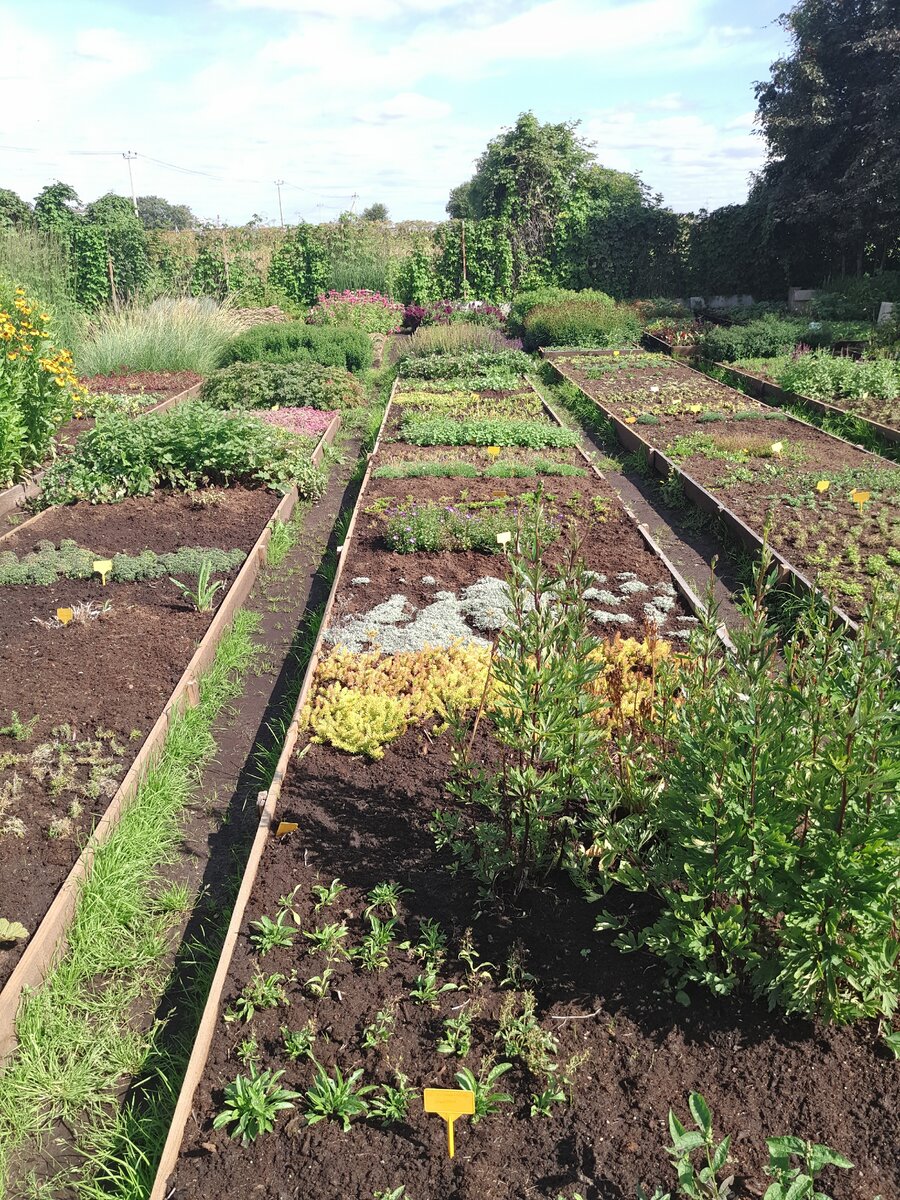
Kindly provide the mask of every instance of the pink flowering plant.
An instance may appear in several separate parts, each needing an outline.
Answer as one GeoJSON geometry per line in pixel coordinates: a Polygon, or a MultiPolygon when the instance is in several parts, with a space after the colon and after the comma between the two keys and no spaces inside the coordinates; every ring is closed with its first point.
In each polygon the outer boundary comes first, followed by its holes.
{"type": "Polygon", "coordinates": [[[327,428],[335,414],[309,407],[283,407],[258,413],[266,423],[286,430],[291,433],[312,438],[317,440],[327,428]]]}
{"type": "Polygon", "coordinates": [[[388,333],[398,330],[403,322],[404,306],[379,292],[359,289],[341,291],[333,290],[318,296],[315,306],[309,310],[307,318],[308,323],[320,325],[350,325],[369,333],[388,333]]]}

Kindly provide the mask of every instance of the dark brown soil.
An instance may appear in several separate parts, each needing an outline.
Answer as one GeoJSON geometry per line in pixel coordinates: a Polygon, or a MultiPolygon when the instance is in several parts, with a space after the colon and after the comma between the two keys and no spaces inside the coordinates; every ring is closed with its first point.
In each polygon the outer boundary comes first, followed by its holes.
{"type": "MultiPolygon", "coordinates": [[[[480,469],[489,465],[490,459],[484,450],[479,452],[471,447],[439,446],[416,446],[403,442],[384,442],[381,447],[379,455],[379,465],[401,462],[462,462],[471,463],[480,469]]],[[[530,463],[538,459],[585,468],[584,460],[575,450],[559,449],[532,450],[520,447],[504,447],[499,461],[520,464],[530,463]]]]}
{"type": "MultiPolygon", "coordinates": [[[[503,556],[474,551],[403,554],[388,552],[383,538],[384,522],[380,516],[366,511],[381,499],[413,497],[416,501],[439,500],[448,503],[518,497],[535,489],[535,480],[455,479],[396,479],[371,479],[355,529],[352,557],[345,578],[369,578],[370,584],[342,588],[334,608],[334,619],[349,613],[363,612],[394,593],[403,593],[416,608],[432,603],[436,590],[458,590],[487,575],[505,576],[503,556]],[[423,577],[435,582],[422,583],[423,577]]],[[[668,573],[648,548],[606,482],[592,475],[587,477],[543,479],[543,492],[563,523],[573,521],[580,537],[582,555],[588,568],[608,576],[598,587],[615,589],[617,574],[631,571],[648,586],[668,579],[668,573]],[[598,516],[594,512],[591,497],[605,501],[598,516]]],[[[623,632],[636,633],[643,627],[643,606],[649,595],[639,592],[616,605],[616,611],[632,616],[634,624],[623,628],[623,632]]],[[[569,539],[564,535],[547,553],[548,562],[558,562],[569,539]]],[[[678,598],[670,614],[670,623],[689,613],[678,598]]]]}
{"type": "MultiPolygon", "coordinates": [[[[161,712],[213,616],[194,612],[167,578],[144,584],[108,584],[97,581],[62,581],[53,586],[3,587],[0,619],[0,727],[8,724],[13,712],[24,722],[39,719],[24,742],[0,734],[0,757],[13,754],[0,771],[0,799],[17,776],[15,799],[0,816],[17,818],[25,825],[23,837],[11,832],[2,837],[3,870],[0,874],[0,916],[20,921],[33,933],[89,834],[161,712]],[[83,764],[56,794],[50,781],[36,777],[33,755],[40,747],[51,747],[96,739],[100,730],[112,733],[119,748],[113,768],[99,790],[87,787],[91,767],[83,764]],[[70,607],[87,600],[112,603],[111,614],[101,619],[49,630],[36,622],[52,618],[58,607],[70,607]]],[[[35,525],[0,545],[23,552],[43,538],[58,541],[67,536],[107,554],[151,548],[161,553],[186,545],[250,549],[279,501],[272,492],[223,489],[221,505],[194,510],[188,497],[163,494],[113,505],[52,510],[35,525]]],[[[7,979],[25,946],[0,947],[0,986],[7,979]]]]}
{"type": "Polygon", "coordinates": [[[154,372],[150,371],[130,372],[124,370],[110,375],[98,375],[80,378],[79,382],[91,392],[116,394],[157,393],[160,399],[170,398],[188,389],[201,382],[203,377],[191,371],[169,372],[154,372]]]}
{"type": "Polygon", "coordinates": [[[146,497],[132,497],[115,504],[94,506],[84,503],[48,510],[35,521],[8,534],[0,543],[1,550],[14,550],[21,555],[34,549],[39,541],[73,539],[80,545],[109,554],[120,552],[137,553],[148,548],[160,553],[173,551],[184,545],[250,550],[281,499],[269,490],[235,487],[205,489],[189,494],[159,490],[146,497]]]}
{"type": "MultiPolygon", "coordinates": [[[[269,844],[248,910],[248,921],[277,914],[279,898],[299,887],[295,902],[300,931],[345,918],[349,927],[348,946],[358,946],[368,927],[362,916],[367,889],[386,879],[408,887],[388,970],[372,975],[340,960],[327,997],[316,1002],[301,987],[326,964],[299,943],[258,959],[243,928],[224,1000],[231,1005],[256,968],[298,977],[287,986],[290,1007],[258,1012],[250,1025],[220,1023],[175,1174],[173,1199],[260,1193],[272,1197],[338,1196],[361,1200],[403,1184],[411,1197],[482,1200],[581,1195],[587,1200],[631,1200],[639,1186],[673,1185],[665,1149],[669,1106],[686,1116],[688,1091],[702,1091],[712,1107],[717,1130],[734,1134],[738,1197],[758,1197],[764,1189],[765,1136],[791,1132],[841,1148],[858,1167],[822,1178],[838,1200],[897,1195],[896,1114],[900,1107],[900,1071],[877,1046],[874,1029],[836,1030],[780,1021],[758,1005],[696,993],[688,1009],[675,1004],[656,961],[644,954],[622,955],[591,928],[597,913],[564,881],[515,905],[477,915],[473,883],[447,874],[427,826],[449,766],[446,742],[419,729],[406,735],[377,763],[314,746],[287,774],[278,819],[299,822],[299,833],[269,844]],[[251,1033],[259,1043],[262,1067],[287,1070],[281,1083],[302,1093],[312,1083],[312,1065],[286,1059],[280,1028],[300,1029],[311,1016],[321,1032],[314,1053],[327,1068],[365,1068],[365,1082],[391,1083],[394,1069],[403,1069],[417,1090],[406,1122],[385,1129],[373,1121],[355,1123],[346,1135],[335,1121],[309,1127],[298,1113],[280,1116],[275,1133],[244,1149],[210,1124],[222,1104],[222,1086],[243,1070],[235,1050],[251,1033]],[[500,1082],[515,1102],[477,1124],[457,1123],[457,1157],[447,1160],[443,1122],[423,1113],[419,1088],[454,1086],[454,1072],[465,1064],[475,1071],[489,1055],[509,1061],[495,1038],[505,964],[516,941],[523,944],[541,1025],[559,1039],[558,1060],[588,1054],[576,1075],[572,1105],[556,1105],[552,1119],[530,1116],[530,1097],[543,1086],[520,1062],[500,1082]],[[440,980],[464,988],[469,981],[456,955],[463,931],[473,928],[478,954],[498,967],[484,986],[445,993],[434,1010],[409,998],[421,965],[395,946],[407,937],[415,941],[423,918],[436,919],[452,940],[440,980]],[[463,1060],[436,1052],[443,1020],[466,1006],[477,1006],[473,1051],[463,1060]],[[378,1011],[394,1008],[397,1032],[384,1048],[364,1050],[360,1037],[378,1011]],[[310,887],[338,878],[348,887],[334,908],[314,915],[310,887]]],[[[603,905],[625,915],[634,899],[614,894],[603,905]]]]}

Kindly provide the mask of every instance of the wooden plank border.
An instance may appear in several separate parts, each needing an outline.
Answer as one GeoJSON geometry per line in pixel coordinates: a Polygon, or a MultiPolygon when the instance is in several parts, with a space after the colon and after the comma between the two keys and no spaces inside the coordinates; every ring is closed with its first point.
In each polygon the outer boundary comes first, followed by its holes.
{"type": "MultiPolygon", "coordinates": [[[[763,550],[763,539],[735,513],[679,466],[585,390],[566,368],[553,358],[547,360],[562,378],[576,387],[610,420],[622,445],[629,451],[645,453],[650,468],[663,478],[678,476],[685,494],[697,508],[722,521],[737,540],[754,554],[763,550]]],[[[846,626],[854,632],[858,632],[858,624],[840,607],[830,602],[823,592],[805,575],[780,553],[769,546],[769,551],[782,579],[788,580],[802,592],[816,595],[827,603],[846,626]]],[[[789,415],[794,420],[803,425],[809,424],[789,415]]]]}
{"type": "MultiPolygon", "coordinates": [[[[289,520],[298,502],[298,492],[295,486],[281,500],[251,549],[159,716],[82,851],[66,877],[6,983],[0,991],[0,1063],[15,1049],[15,1023],[23,990],[38,988],[65,948],[65,937],[73,917],[81,885],[90,872],[96,850],[109,838],[145,775],[163,749],[171,716],[187,705],[194,706],[199,698],[199,680],[211,665],[221,638],[231,626],[236,612],[246,601],[267,558],[268,548],[275,522],[289,520]]],[[[324,454],[324,447],[335,435],[340,425],[340,417],[337,413],[312,454],[324,454]]]]}
{"type": "MultiPolygon", "coordinates": [[[[40,493],[40,483],[46,471],[47,467],[42,467],[25,480],[19,482],[0,492],[0,518],[4,517],[40,493]]],[[[202,386],[201,382],[155,405],[135,417],[141,417],[164,410],[182,401],[198,395],[202,386]]],[[[15,526],[14,529],[18,529],[22,526],[15,526]]]]}

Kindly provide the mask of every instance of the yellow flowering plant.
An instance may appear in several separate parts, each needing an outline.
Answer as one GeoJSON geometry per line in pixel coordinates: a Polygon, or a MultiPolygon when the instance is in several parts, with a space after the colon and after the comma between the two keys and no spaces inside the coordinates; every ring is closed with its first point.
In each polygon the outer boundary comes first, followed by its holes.
{"type": "Polygon", "coordinates": [[[74,404],[84,397],[85,391],[78,383],[71,352],[53,347],[49,314],[27,296],[25,290],[0,279],[0,485],[5,486],[16,481],[50,455],[56,430],[71,416],[74,404]]]}

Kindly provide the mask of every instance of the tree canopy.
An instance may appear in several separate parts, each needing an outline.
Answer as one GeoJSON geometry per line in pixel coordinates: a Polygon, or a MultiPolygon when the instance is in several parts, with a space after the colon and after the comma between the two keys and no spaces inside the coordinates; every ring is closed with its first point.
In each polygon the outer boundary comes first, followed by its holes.
{"type": "Polygon", "coordinates": [[[387,206],[384,203],[376,202],[363,209],[361,216],[363,220],[372,221],[387,221],[389,215],[387,206]]]}
{"type": "Polygon", "coordinates": [[[145,230],[173,230],[195,229],[198,224],[197,218],[188,205],[172,204],[162,197],[154,195],[136,197],[139,216],[145,230]]]}

